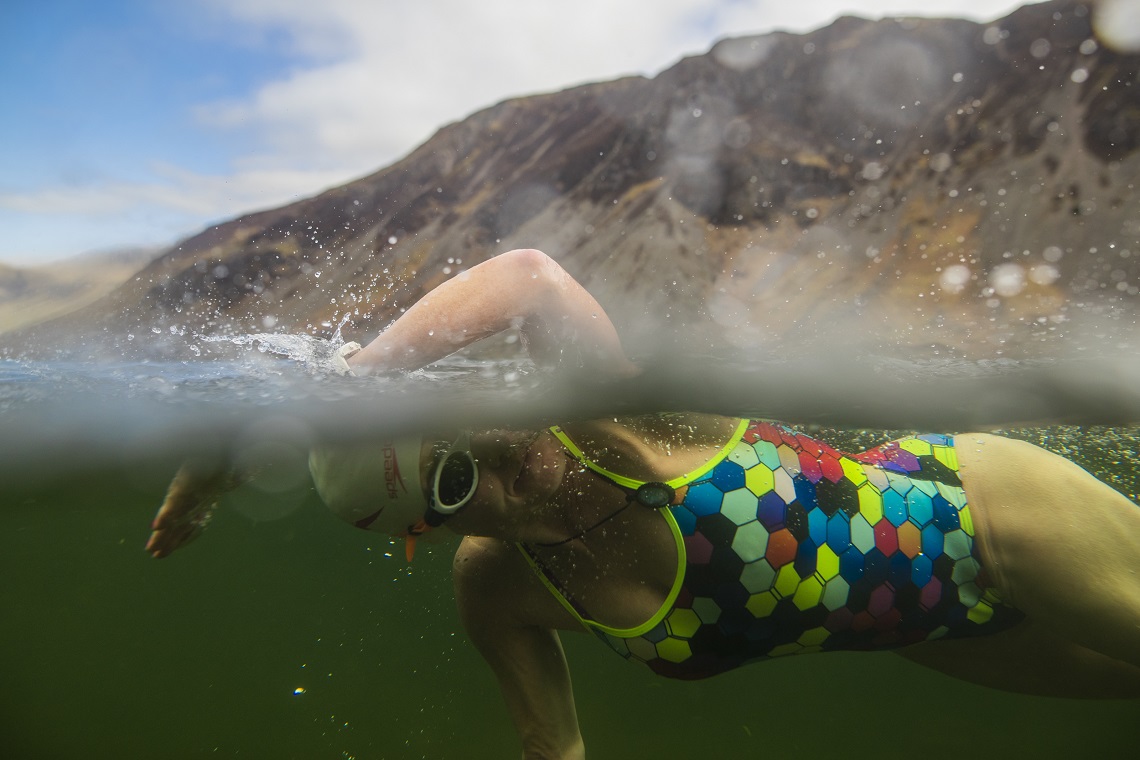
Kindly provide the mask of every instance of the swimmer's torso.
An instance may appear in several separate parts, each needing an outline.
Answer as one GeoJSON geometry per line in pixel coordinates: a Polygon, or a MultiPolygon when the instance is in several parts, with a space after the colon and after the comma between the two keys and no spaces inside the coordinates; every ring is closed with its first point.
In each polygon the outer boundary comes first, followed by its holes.
{"type": "MultiPolygon", "coordinates": [[[[840,453],[824,443],[770,422],[740,421],[726,443],[702,466],[667,483],[677,491],[672,503],[651,515],[667,525],[670,540],[657,545],[678,562],[663,583],[665,602],[639,622],[603,625],[604,609],[591,609],[592,598],[561,578],[550,550],[534,545],[519,545],[545,585],[580,622],[624,657],[645,663],[657,673],[675,678],[700,678],[728,670],[749,661],[799,652],[898,647],[934,638],[978,635],[1002,629],[1020,619],[1020,614],[1002,604],[987,586],[976,552],[972,517],[958,475],[952,438],[935,434],[904,439],[855,455],[840,453]]],[[[569,437],[556,430],[567,447],[602,480],[630,493],[641,483],[593,465],[569,437]]],[[[629,509],[648,510],[635,502],[629,509]]]]}

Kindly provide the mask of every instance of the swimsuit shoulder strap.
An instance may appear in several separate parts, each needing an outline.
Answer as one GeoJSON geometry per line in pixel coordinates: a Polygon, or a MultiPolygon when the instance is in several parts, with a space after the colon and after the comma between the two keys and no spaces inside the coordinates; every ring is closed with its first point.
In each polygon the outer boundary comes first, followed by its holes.
{"type": "MultiPolygon", "coordinates": [[[[687,553],[682,532],[671,510],[667,505],[659,510],[666,520],[672,536],[677,557],[677,569],[669,591],[657,612],[640,625],[626,629],[606,626],[591,618],[585,609],[565,591],[532,547],[519,543],[518,548],[544,585],[567,611],[586,629],[625,639],[636,638],[655,628],[672,610],[683,585],[687,563],[687,553]]],[[[549,429],[574,457],[593,472],[623,488],[636,490],[646,483],[614,473],[591,461],[560,427],[555,426],[549,429]]],[[[697,469],[669,481],[666,485],[677,489],[699,479],[724,460],[746,432],[751,421],[744,419],[738,421],[731,437],[720,449],[714,457],[697,469]]]]}
{"type": "MultiPolygon", "coordinates": [[[[739,419],[732,434],[715,456],[696,469],[664,483],[675,489],[693,482],[706,474],[727,457],[730,452],[741,439],[749,424],[749,419],[739,419]]],[[[620,475],[606,469],[589,459],[585,454],[559,426],[552,426],[550,430],[562,444],[578,461],[591,470],[618,485],[630,489],[637,489],[647,482],[620,475]]]]}

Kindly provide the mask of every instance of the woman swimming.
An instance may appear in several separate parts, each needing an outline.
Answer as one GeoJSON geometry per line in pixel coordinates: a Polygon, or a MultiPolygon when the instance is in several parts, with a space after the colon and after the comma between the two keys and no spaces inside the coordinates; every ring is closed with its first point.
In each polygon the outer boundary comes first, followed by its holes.
{"type": "MultiPolygon", "coordinates": [[[[317,490],[335,513],[360,528],[422,541],[445,530],[464,536],[453,561],[455,589],[464,626],[498,680],[527,757],[582,757],[584,752],[559,631],[591,631],[624,657],[672,678],[702,678],[754,661],[796,652],[890,648],[915,661],[972,682],[1032,694],[1087,697],[1140,697],[1140,508],[1074,464],[1030,444],[986,434],[918,435],[852,455],[776,423],[694,413],[570,423],[540,431],[457,431],[452,435],[316,448],[309,459],[317,490]]],[[[351,343],[338,353],[341,370],[356,374],[422,367],[482,337],[517,326],[536,362],[571,363],[599,376],[637,376],[611,323],[595,300],[546,255],[520,249],[491,259],[439,286],[363,349],[351,343]]],[[[198,533],[207,503],[236,482],[227,472],[182,470],[155,519],[148,550],[166,556],[198,533]]]]}

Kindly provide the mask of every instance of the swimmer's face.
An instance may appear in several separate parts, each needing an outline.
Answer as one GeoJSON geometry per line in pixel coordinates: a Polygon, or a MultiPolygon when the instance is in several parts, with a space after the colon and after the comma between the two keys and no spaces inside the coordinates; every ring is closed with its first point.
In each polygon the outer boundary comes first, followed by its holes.
{"type": "MultiPolygon", "coordinates": [[[[471,451],[478,468],[478,483],[471,501],[452,518],[455,528],[471,526],[479,521],[513,514],[518,518],[520,509],[537,507],[547,502],[560,486],[568,461],[563,449],[551,432],[493,430],[471,433],[471,451]]],[[[426,440],[421,453],[421,485],[429,496],[436,467],[457,436],[444,435],[437,440],[426,440]]]]}

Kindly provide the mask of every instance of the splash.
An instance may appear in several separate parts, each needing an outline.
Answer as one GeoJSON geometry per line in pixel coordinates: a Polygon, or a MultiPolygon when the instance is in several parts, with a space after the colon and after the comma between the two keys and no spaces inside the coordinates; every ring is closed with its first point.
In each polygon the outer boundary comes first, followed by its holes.
{"type": "Polygon", "coordinates": [[[229,344],[255,350],[261,353],[284,358],[300,364],[311,372],[326,372],[331,363],[333,353],[344,342],[339,339],[340,329],[339,326],[333,339],[325,339],[305,334],[258,333],[237,335],[207,336],[198,336],[201,342],[229,344]]]}

